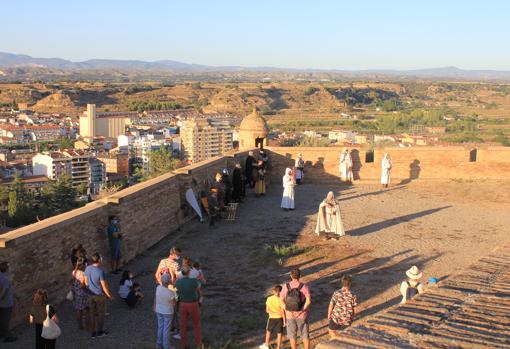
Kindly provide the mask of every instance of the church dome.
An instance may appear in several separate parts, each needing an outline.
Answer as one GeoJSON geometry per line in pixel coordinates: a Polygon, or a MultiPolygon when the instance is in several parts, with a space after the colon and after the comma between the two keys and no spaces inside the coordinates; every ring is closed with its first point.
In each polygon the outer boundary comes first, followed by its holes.
{"type": "Polygon", "coordinates": [[[269,129],[265,119],[259,114],[254,106],[253,112],[245,117],[243,119],[240,125],[239,132],[239,143],[241,149],[246,149],[256,147],[258,147],[258,142],[262,142],[267,144],[267,136],[269,132],[269,129]]]}
{"type": "Polygon", "coordinates": [[[254,108],[251,114],[244,117],[240,125],[240,132],[247,131],[251,133],[258,133],[257,137],[267,137],[268,132],[269,130],[265,119],[260,115],[258,111],[254,108]]]}

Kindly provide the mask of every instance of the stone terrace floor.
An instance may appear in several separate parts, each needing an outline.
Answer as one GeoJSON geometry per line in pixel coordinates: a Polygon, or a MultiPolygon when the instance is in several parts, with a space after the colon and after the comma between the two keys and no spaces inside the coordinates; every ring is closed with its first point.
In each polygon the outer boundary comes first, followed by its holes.
{"type": "MultiPolygon", "coordinates": [[[[508,227],[510,223],[510,185],[506,183],[470,183],[453,181],[449,182],[409,183],[395,186],[382,191],[375,185],[363,183],[348,187],[305,184],[296,189],[297,210],[286,213],[279,208],[281,191],[280,183],[270,186],[267,197],[255,199],[250,191],[245,203],[238,209],[238,220],[234,222],[221,221],[213,230],[197,222],[190,223],[129,263],[124,267],[134,272],[136,281],[140,283],[146,296],[144,303],[138,309],[128,309],[117,297],[109,306],[106,327],[110,332],[109,337],[91,340],[88,333],[77,330],[70,303],[56,305],[64,333],[56,345],[63,348],[154,348],[156,323],[152,308],[154,285],[153,274],[160,258],[165,257],[170,246],[179,245],[185,254],[201,262],[208,281],[203,308],[204,342],[215,348],[255,348],[262,343],[265,322],[264,305],[265,296],[272,285],[286,281],[289,269],[300,267],[312,290],[311,331],[313,345],[327,341],[325,320],[330,297],[343,273],[354,274],[354,292],[358,295],[360,303],[358,321],[363,324],[367,317],[399,302],[399,284],[410,266],[417,265],[424,270],[425,278],[432,276],[439,278],[444,285],[450,285],[449,278],[508,241],[508,227]],[[339,196],[343,219],[348,235],[338,240],[322,240],[313,234],[318,204],[329,190],[334,190],[339,196]],[[265,245],[295,244],[303,249],[289,258],[279,259],[266,250],[265,245]]],[[[15,330],[21,339],[10,345],[4,344],[1,348],[30,348],[34,346],[33,329],[23,326],[15,330]]],[[[111,290],[116,294],[120,276],[109,275],[111,290]]]]}
{"type": "Polygon", "coordinates": [[[510,272],[507,268],[510,264],[510,243],[481,259],[462,272],[444,281],[439,288],[432,288],[412,301],[391,308],[353,326],[342,334],[341,338],[327,344],[319,344],[321,349],[336,348],[452,348],[510,348],[510,272]]]}

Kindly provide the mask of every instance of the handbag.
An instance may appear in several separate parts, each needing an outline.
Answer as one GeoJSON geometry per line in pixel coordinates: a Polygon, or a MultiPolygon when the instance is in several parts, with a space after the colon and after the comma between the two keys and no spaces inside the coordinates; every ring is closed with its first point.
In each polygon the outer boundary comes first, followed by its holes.
{"type": "Polygon", "coordinates": [[[74,299],[74,295],[72,290],[71,290],[67,293],[66,297],[66,301],[67,300],[72,302],[74,299]]]}
{"type": "Polygon", "coordinates": [[[50,318],[49,313],[49,305],[46,305],[46,318],[43,322],[43,326],[42,330],[41,337],[49,340],[53,340],[58,338],[61,334],[61,330],[54,320],[50,318]]]}

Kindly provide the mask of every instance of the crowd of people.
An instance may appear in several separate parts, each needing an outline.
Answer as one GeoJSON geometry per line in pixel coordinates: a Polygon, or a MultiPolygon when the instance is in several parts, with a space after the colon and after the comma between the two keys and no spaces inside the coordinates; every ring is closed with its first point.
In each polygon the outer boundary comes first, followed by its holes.
{"type": "MultiPolygon", "coordinates": [[[[199,347],[202,343],[201,315],[206,279],[199,263],[182,254],[180,248],[172,247],[168,256],[160,261],[155,272],[155,289],[153,309],[157,320],[157,348],[171,349],[171,338],[179,340],[182,348],[189,348],[188,327],[190,320],[193,327],[195,345],[199,347]]],[[[98,252],[89,256],[83,246],[79,245],[72,249],[70,257],[72,268],[67,299],[71,301],[76,314],[77,327],[90,332],[93,340],[109,335],[105,328],[105,319],[107,312],[107,301],[113,299],[103,265],[103,258],[98,252]]],[[[266,349],[270,347],[272,336],[276,334],[276,348],[282,348],[284,328],[292,349],[297,348],[298,337],[302,340],[305,349],[309,349],[309,314],[312,302],[311,291],[308,285],[300,281],[301,273],[299,269],[290,271],[290,280],[280,285],[275,285],[266,301],[267,322],[264,343],[259,348],[266,349]]],[[[231,176],[226,168],[215,176],[215,180],[201,196],[202,207],[209,217],[209,221],[212,226],[229,203],[241,203],[246,196],[247,187],[252,188],[256,198],[264,196],[266,191],[269,157],[262,151],[256,155],[250,151],[243,168],[240,163],[236,163],[231,176]]],[[[140,284],[135,282],[133,273],[128,270],[121,270],[121,256],[122,234],[118,217],[109,217],[106,235],[109,245],[111,274],[122,273],[119,284],[118,296],[129,308],[136,308],[144,299],[140,284]]],[[[57,310],[49,304],[46,290],[38,289],[34,295],[28,318],[30,323],[34,325],[36,348],[54,348],[59,334],[57,310]]],[[[327,315],[330,338],[337,338],[339,332],[351,325],[356,315],[357,297],[351,292],[352,278],[347,275],[341,278],[341,287],[333,293],[329,305],[327,315]]],[[[345,235],[339,207],[333,192],[329,192],[319,206],[315,233],[322,234],[345,235]]],[[[14,304],[12,285],[8,276],[8,263],[4,262],[0,264],[0,337],[5,342],[17,341],[8,328],[14,304]]],[[[305,163],[300,153],[293,168],[287,168],[282,179],[283,191],[281,206],[286,211],[295,209],[294,196],[295,187],[304,183],[305,163]]],[[[424,292],[424,286],[420,281],[423,275],[418,267],[414,266],[406,272],[407,279],[401,283],[400,288],[403,303],[424,292]]],[[[343,150],[340,160],[341,178],[352,179],[352,160],[348,151],[343,150]]],[[[383,157],[381,182],[385,187],[389,184],[392,164],[389,155],[383,157]]],[[[430,277],[428,285],[437,285],[437,280],[430,277]]]]}

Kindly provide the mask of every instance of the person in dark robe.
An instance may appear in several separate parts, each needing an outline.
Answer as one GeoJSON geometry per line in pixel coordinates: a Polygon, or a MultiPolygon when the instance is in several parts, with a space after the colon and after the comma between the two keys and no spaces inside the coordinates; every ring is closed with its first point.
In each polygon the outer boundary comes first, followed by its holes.
{"type": "Polygon", "coordinates": [[[218,205],[220,211],[223,211],[225,204],[226,187],[225,185],[222,181],[222,175],[218,172],[215,177],[215,181],[212,186],[213,189],[214,187],[217,191],[217,195],[218,205]]]}
{"type": "Polygon", "coordinates": [[[221,180],[225,187],[225,205],[228,205],[232,200],[232,182],[229,174],[228,169],[224,168],[222,171],[222,175],[221,180]]]}
{"type": "Polygon", "coordinates": [[[247,184],[252,188],[254,187],[255,183],[253,179],[253,168],[255,164],[256,166],[256,158],[255,160],[253,151],[249,151],[247,159],[246,157],[245,168],[245,173],[247,184]]]}
{"type": "Polygon", "coordinates": [[[232,186],[233,184],[232,198],[234,202],[238,203],[242,202],[242,196],[244,183],[241,165],[238,163],[236,163],[232,176],[232,186]]]}
{"type": "Polygon", "coordinates": [[[218,189],[214,187],[212,187],[207,198],[208,204],[209,222],[209,226],[214,226],[215,222],[217,219],[219,214],[219,210],[218,189]]]}

